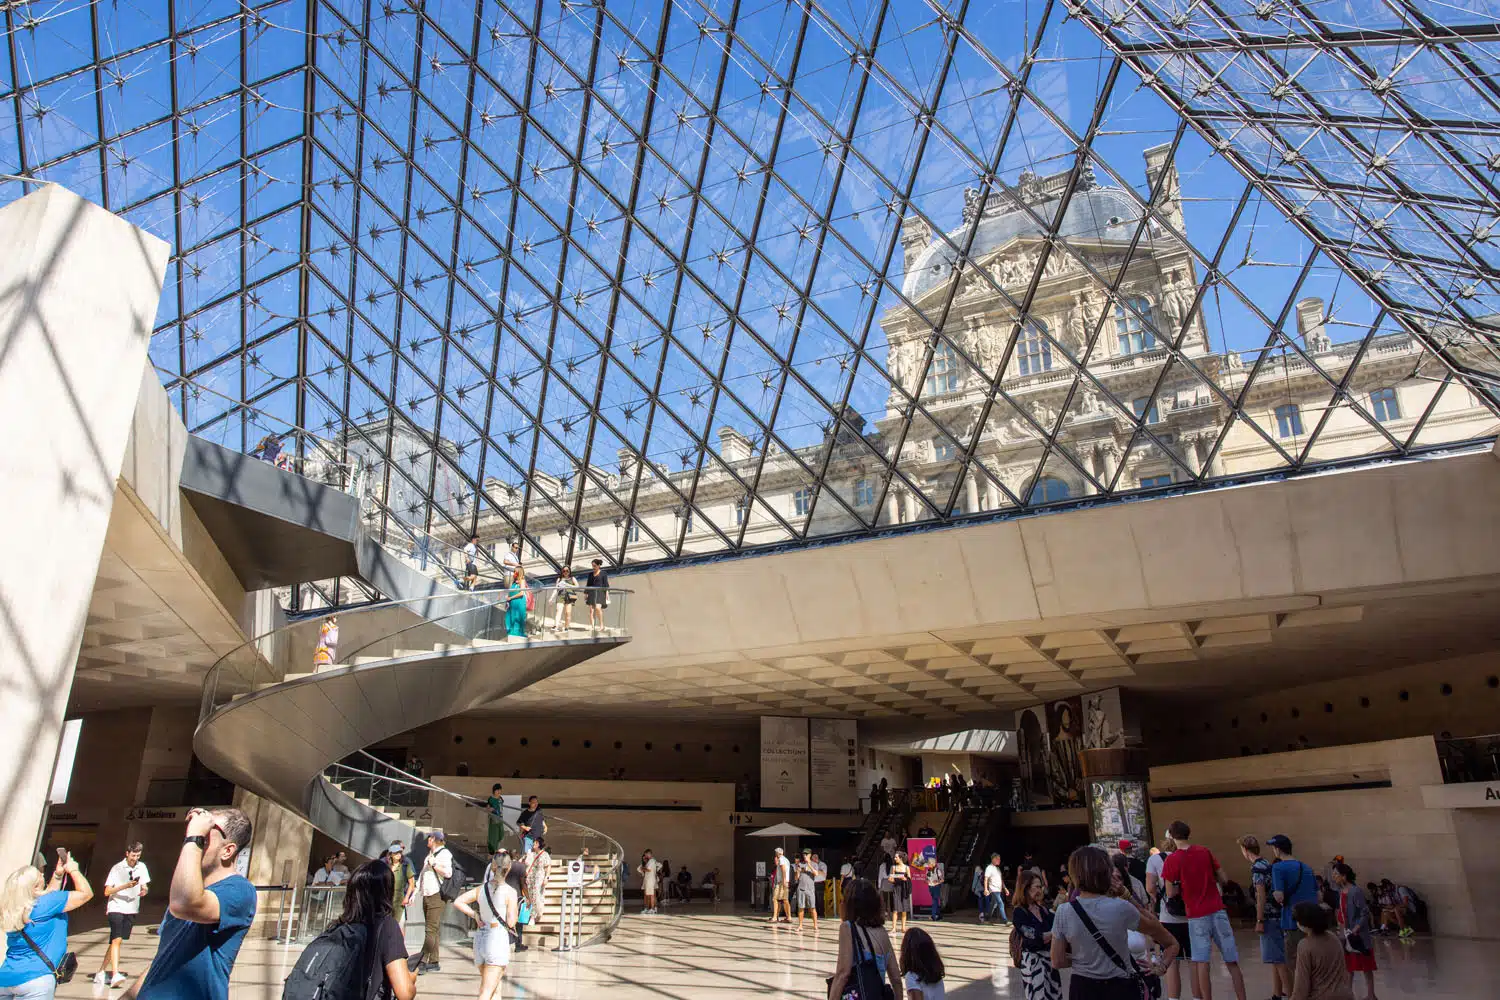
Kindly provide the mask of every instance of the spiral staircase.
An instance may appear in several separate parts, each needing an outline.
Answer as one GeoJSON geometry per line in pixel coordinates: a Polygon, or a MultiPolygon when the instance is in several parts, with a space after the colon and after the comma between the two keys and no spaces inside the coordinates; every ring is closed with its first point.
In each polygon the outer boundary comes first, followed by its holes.
{"type": "MultiPolygon", "coordinates": [[[[394,840],[410,845],[414,861],[422,857],[426,830],[443,828],[466,874],[477,881],[487,858],[487,828],[496,820],[519,856],[515,803],[495,815],[482,803],[395,768],[365,753],[365,749],[393,736],[486,705],[630,640],[624,625],[627,591],[611,591],[603,629],[551,629],[549,591],[538,588],[525,636],[508,636],[503,591],[457,592],[440,580],[423,580],[416,597],[296,621],[247,642],[221,658],[207,673],[193,749],[208,767],[240,787],[283,806],[353,852],[373,858],[394,840]],[[338,640],[330,661],[313,666],[326,624],[337,622],[338,640]]],[[[566,861],[583,856],[590,877],[584,888],[581,945],[607,937],[620,916],[619,845],[605,835],[551,815],[548,838],[554,860],[543,920],[531,931],[554,939],[566,861]]],[[[260,491],[264,497],[294,497],[300,506],[329,509],[319,485],[296,481],[260,491]]],[[[297,480],[303,477],[256,463],[250,472],[297,480]]]]}

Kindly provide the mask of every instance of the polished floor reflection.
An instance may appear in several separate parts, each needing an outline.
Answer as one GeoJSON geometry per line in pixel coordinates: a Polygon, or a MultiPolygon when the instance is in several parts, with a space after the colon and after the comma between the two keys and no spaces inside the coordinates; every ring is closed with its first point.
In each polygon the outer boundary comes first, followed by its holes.
{"type": "MultiPolygon", "coordinates": [[[[814,998],[823,996],[836,951],[837,926],[825,922],[817,932],[766,926],[763,918],[742,909],[696,905],[657,917],[626,916],[611,943],[568,956],[536,950],[521,955],[508,972],[503,997],[543,1000],[594,1000],[601,997],[641,1000],[736,1000],[740,998],[814,998]]],[[[1500,977],[1500,951],[1492,942],[1418,939],[1377,941],[1377,996],[1385,1000],[1494,997],[1500,977]]],[[[1003,927],[978,925],[970,919],[942,923],[931,929],[948,966],[947,995],[957,1000],[1025,997],[1019,978],[1010,966],[1003,927]]],[[[235,971],[230,1000],[266,1000],[280,996],[282,979],[299,950],[255,939],[246,943],[235,971]]],[[[477,990],[477,977],[467,948],[447,948],[441,972],[420,978],[419,997],[470,998],[477,990]]],[[[86,977],[95,970],[104,945],[104,932],[91,930],[72,939],[80,955],[80,978],[58,990],[60,998],[92,998],[94,990],[86,977]]],[[[1269,975],[1258,961],[1253,936],[1240,932],[1249,997],[1254,1000],[1270,995],[1269,975]]],[[[139,932],[124,950],[124,969],[138,972],[153,953],[158,939],[139,932]]],[[[1233,997],[1224,969],[1215,965],[1215,997],[1233,997]]],[[[409,940],[418,941],[420,927],[409,927],[409,940]]]]}

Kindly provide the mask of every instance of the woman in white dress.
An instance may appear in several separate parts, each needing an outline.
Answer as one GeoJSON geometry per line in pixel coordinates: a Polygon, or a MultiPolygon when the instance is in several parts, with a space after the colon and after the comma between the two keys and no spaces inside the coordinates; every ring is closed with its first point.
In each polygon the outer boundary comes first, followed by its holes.
{"type": "Polygon", "coordinates": [[[660,866],[649,849],[643,853],[640,865],[637,870],[642,877],[642,886],[644,901],[643,914],[653,914],[657,913],[656,904],[658,871],[660,866]]]}
{"type": "Polygon", "coordinates": [[[481,883],[462,894],[454,901],[455,908],[476,921],[478,926],[474,939],[474,959],[481,975],[478,1000],[498,1000],[505,969],[511,958],[512,935],[516,933],[519,904],[518,893],[505,880],[512,864],[509,852],[503,849],[495,853],[481,883]]]}

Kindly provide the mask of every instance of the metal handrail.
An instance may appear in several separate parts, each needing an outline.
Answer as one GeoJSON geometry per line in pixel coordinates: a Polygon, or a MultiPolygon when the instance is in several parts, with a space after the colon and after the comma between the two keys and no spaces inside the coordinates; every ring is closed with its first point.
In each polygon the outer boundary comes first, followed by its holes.
{"type": "MultiPolygon", "coordinates": [[[[434,628],[450,633],[446,640],[456,647],[479,641],[494,642],[504,638],[528,638],[547,630],[547,597],[559,589],[551,584],[517,592],[533,595],[534,610],[527,612],[524,637],[509,635],[504,618],[496,618],[516,596],[501,590],[470,592],[378,603],[353,609],[319,613],[254,637],[220,657],[205,674],[199,720],[200,725],[214,712],[236,698],[282,682],[290,675],[349,668],[353,659],[384,643],[395,653],[395,641],[419,629],[434,628]],[[360,632],[359,626],[373,616],[394,613],[409,612],[414,620],[393,628],[379,628],[351,643],[340,641],[330,650],[326,662],[321,662],[318,649],[323,625],[335,619],[341,635],[360,632]],[[432,612],[449,607],[456,609],[439,615],[432,612]],[[291,659],[304,656],[298,663],[291,659]]],[[[623,634],[629,590],[609,587],[603,631],[609,634],[623,634]]],[[[587,626],[587,612],[580,609],[578,626],[587,626]]],[[[551,626],[555,634],[559,623],[554,619],[551,626]]],[[[580,596],[589,593],[589,589],[579,588],[580,596]]]]}
{"type": "MultiPolygon", "coordinates": [[[[359,777],[439,795],[465,808],[482,811],[487,821],[492,818],[498,820],[509,836],[517,838],[521,836],[513,820],[502,811],[489,808],[487,801],[448,789],[429,780],[415,776],[362,750],[353,755],[364,758],[381,768],[397,772],[393,775],[384,775],[340,762],[332,763],[323,773],[331,784],[343,791],[338,775],[359,777]]],[[[548,842],[554,841],[559,835],[551,827],[560,827],[564,835],[570,833],[583,840],[597,840],[606,845],[604,856],[597,860],[609,864],[609,871],[599,874],[613,886],[613,911],[607,924],[578,945],[584,947],[606,938],[614,931],[623,915],[623,885],[619,870],[625,851],[620,843],[603,832],[560,816],[549,816],[548,842]]],[[[567,856],[570,852],[550,852],[554,857],[567,856]]],[[[375,801],[373,785],[370,800],[375,801]]]]}

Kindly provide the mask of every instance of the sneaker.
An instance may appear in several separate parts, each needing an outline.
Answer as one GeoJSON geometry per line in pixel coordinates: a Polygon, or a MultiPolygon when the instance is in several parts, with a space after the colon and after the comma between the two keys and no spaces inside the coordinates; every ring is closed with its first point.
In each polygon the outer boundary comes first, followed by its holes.
{"type": "Polygon", "coordinates": [[[113,987],[123,986],[129,978],[125,973],[117,972],[111,977],[109,985],[113,987]]]}
{"type": "Polygon", "coordinates": [[[99,971],[93,978],[94,985],[99,986],[105,986],[108,979],[108,973],[104,971],[99,971]]]}
{"type": "Polygon", "coordinates": [[[1414,930],[1410,927],[1405,927],[1399,932],[1399,936],[1403,938],[1408,938],[1414,935],[1414,930]]]}

